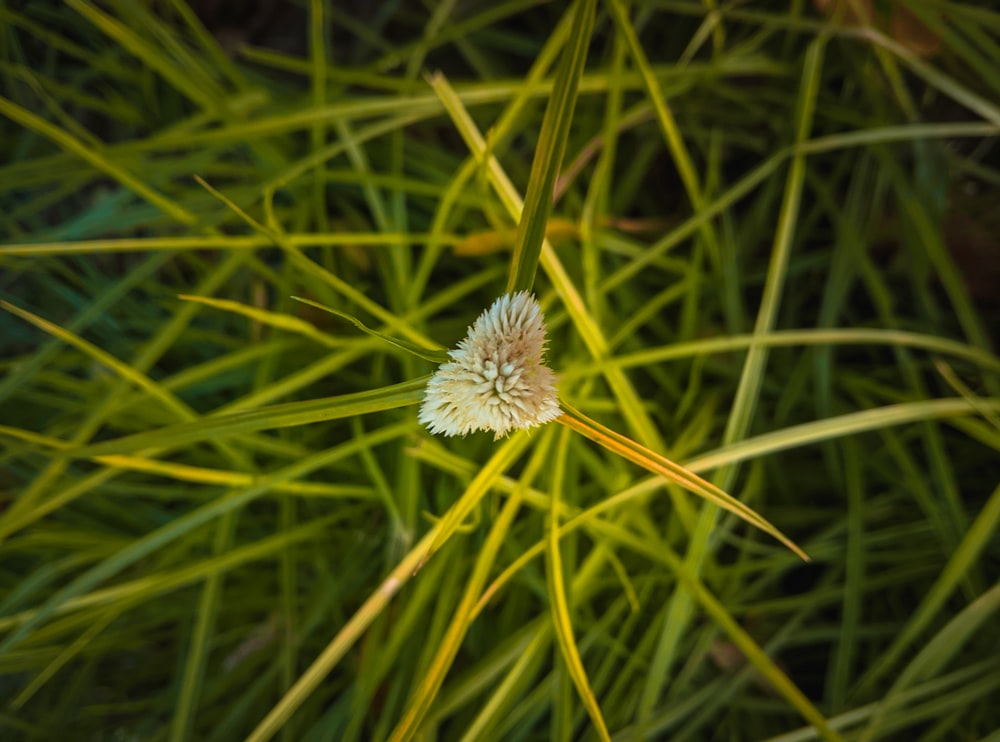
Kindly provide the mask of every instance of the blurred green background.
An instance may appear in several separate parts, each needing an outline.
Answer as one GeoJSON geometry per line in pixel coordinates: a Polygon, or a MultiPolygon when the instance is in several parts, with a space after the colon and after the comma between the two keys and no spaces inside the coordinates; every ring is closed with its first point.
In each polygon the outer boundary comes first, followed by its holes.
{"type": "Polygon", "coordinates": [[[988,4],[944,0],[772,2],[640,0],[634,2],[225,0],[0,2],[0,731],[2,739],[204,740],[641,740],[1000,740],[1000,357],[1000,11],[988,4]],[[405,350],[450,348],[491,301],[534,271],[562,399],[631,442],[686,466],[753,508],[809,553],[809,564],[740,520],[557,424],[511,437],[435,438],[417,424],[416,407],[433,364],[405,350]]]}

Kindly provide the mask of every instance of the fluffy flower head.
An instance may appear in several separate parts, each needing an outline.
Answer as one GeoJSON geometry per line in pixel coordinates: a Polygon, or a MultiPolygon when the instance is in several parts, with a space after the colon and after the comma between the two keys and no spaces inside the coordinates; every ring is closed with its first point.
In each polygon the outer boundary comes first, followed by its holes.
{"type": "Polygon", "coordinates": [[[428,383],[418,419],[434,434],[462,435],[481,430],[492,430],[499,439],[515,429],[530,428],[555,419],[561,414],[557,401],[554,374],[544,363],[545,326],[538,302],[530,293],[524,291],[502,296],[482,313],[456,348],[447,352],[452,360],[441,365],[428,383]]]}

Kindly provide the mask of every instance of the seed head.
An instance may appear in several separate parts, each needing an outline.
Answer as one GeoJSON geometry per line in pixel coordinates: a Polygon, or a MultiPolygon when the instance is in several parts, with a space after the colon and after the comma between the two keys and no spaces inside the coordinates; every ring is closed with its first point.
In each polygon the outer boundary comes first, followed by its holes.
{"type": "Polygon", "coordinates": [[[481,430],[492,430],[497,440],[515,429],[530,428],[553,420],[560,415],[553,372],[544,364],[545,326],[538,302],[530,293],[524,291],[502,296],[482,313],[456,348],[447,352],[452,360],[441,365],[428,383],[418,418],[433,434],[462,435],[481,430]]]}

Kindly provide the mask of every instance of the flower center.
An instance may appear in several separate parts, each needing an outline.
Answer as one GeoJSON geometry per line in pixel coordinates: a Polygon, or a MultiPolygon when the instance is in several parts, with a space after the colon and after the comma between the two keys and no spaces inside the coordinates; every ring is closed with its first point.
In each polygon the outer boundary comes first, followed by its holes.
{"type": "Polygon", "coordinates": [[[486,358],[481,361],[481,370],[478,375],[481,392],[489,396],[488,404],[497,404],[501,402],[513,402],[512,397],[520,396],[518,387],[522,374],[522,370],[519,366],[509,362],[499,364],[491,358],[486,358]]]}

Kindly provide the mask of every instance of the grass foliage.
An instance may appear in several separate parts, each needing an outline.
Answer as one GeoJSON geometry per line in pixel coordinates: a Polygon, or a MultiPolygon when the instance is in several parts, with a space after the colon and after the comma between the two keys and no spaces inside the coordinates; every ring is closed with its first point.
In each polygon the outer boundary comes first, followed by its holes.
{"type": "Polygon", "coordinates": [[[210,3],[68,0],[64,3],[0,2],[0,731],[4,739],[222,740],[977,739],[1000,726],[1000,382],[997,236],[1000,232],[1000,11],[950,0],[756,3],[675,0],[535,2],[250,3],[223,23],[210,3]],[[495,443],[489,433],[437,439],[418,426],[415,407],[434,364],[484,308],[508,289],[533,289],[544,308],[566,416],[495,443]],[[809,553],[808,564],[772,536],[809,553]]]}

